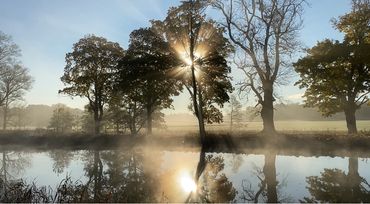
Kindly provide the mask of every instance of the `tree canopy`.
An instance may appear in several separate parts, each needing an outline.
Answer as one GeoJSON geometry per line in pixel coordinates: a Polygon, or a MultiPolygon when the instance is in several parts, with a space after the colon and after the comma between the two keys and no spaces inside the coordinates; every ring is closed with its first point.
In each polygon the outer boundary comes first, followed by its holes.
{"type": "Polygon", "coordinates": [[[171,8],[168,11],[167,18],[163,21],[152,21],[153,25],[161,35],[165,35],[165,38],[176,51],[178,56],[182,61],[182,66],[175,70],[173,75],[183,82],[184,85],[189,92],[193,100],[198,100],[190,106],[194,113],[198,117],[197,108],[195,104],[199,103],[202,108],[204,121],[209,123],[218,122],[222,122],[222,115],[219,109],[223,104],[229,100],[228,94],[232,89],[230,74],[231,70],[226,60],[233,49],[229,42],[223,35],[223,29],[214,21],[206,18],[206,16],[203,12],[206,6],[206,1],[185,1],[180,6],[171,8]],[[194,81],[192,77],[192,66],[194,66],[195,74],[194,81]],[[198,98],[197,92],[201,94],[201,99],[198,98]]]}
{"type": "Polygon", "coordinates": [[[157,34],[150,28],[142,28],[133,31],[130,35],[130,42],[129,47],[124,58],[120,62],[119,67],[118,90],[119,88],[118,94],[123,95],[122,99],[129,104],[136,104],[138,111],[145,112],[146,118],[140,121],[141,123],[146,122],[148,133],[151,134],[152,130],[152,115],[156,110],[159,111],[164,108],[170,108],[173,101],[172,96],[178,95],[181,90],[181,82],[170,76],[170,71],[179,65],[179,61],[169,43],[164,41],[163,37],[157,34]]]}
{"type": "Polygon", "coordinates": [[[368,95],[370,92],[370,53],[367,51],[370,50],[369,30],[370,16],[370,3],[358,5],[359,1],[353,1],[353,8],[352,12],[341,17],[334,22],[335,27],[340,31],[344,32],[345,36],[343,42],[328,40],[328,39],[318,43],[312,48],[307,50],[307,55],[297,61],[294,65],[301,78],[296,84],[299,84],[300,88],[307,88],[304,97],[306,106],[310,107],[317,106],[324,116],[330,116],[335,113],[344,111],[346,115],[347,126],[349,133],[357,133],[355,113],[362,105],[368,102],[368,95]]]}
{"type": "Polygon", "coordinates": [[[99,133],[100,123],[103,117],[104,105],[107,104],[112,94],[114,78],[117,73],[117,66],[125,51],[120,47],[118,43],[111,42],[104,38],[92,35],[88,35],[81,39],[75,44],[73,46],[73,51],[66,54],[66,65],[64,70],[64,74],[61,78],[62,81],[67,87],[58,92],[74,96],[84,97],[88,99],[90,110],[94,113],[95,129],[95,133],[99,133]]]}

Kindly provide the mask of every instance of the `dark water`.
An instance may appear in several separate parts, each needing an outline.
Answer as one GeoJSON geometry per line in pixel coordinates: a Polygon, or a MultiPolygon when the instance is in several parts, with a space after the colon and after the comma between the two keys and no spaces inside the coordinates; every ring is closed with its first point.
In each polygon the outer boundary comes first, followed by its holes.
{"type": "Polygon", "coordinates": [[[2,162],[1,175],[3,194],[4,178],[8,186],[17,182],[33,183],[38,187],[47,186],[50,192],[55,192],[62,180],[68,177],[70,182],[68,187],[73,188],[74,195],[80,193],[86,196],[80,201],[131,202],[184,202],[189,198],[189,194],[193,191],[190,201],[213,202],[311,202],[315,201],[330,202],[370,202],[370,163],[367,158],[347,157],[324,157],[282,156],[269,152],[260,155],[250,154],[208,153],[204,155],[204,170],[199,179],[198,186],[195,187],[194,178],[199,160],[199,152],[150,151],[137,149],[128,151],[121,150],[103,151],[48,151],[42,152],[6,151],[0,158],[2,162]],[[4,176],[4,166],[7,173],[4,176]]]}

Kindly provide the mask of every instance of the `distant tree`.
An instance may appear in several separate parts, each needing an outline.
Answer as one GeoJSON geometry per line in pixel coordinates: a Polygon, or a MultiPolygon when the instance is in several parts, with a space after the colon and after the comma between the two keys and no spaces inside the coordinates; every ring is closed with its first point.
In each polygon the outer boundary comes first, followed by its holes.
{"type": "Polygon", "coordinates": [[[224,102],[229,100],[228,92],[231,92],[232,88],[228,74],[230,73],[230,68],[227,64],[226,59],[232,50],[232,48],[223,34],[223,29],[217,26],[215,22],[211,20],[207,20],[204,11],[206,7],[205,1],[197,0],[191,0],[187,1],[183,1],[181,5],[177,7],[170,8],[167,16],[164,21],[153,21],[154,28],[158,30],[160,34],[165,36],[166,39],[176,51],[178,55],[183,61],[183,65],[174,71],[174,75],[182,80],[192,99],[192,105],[190,106],[198,120],[201,141],[204,141],[205,133],[204,122],[212,123],[213,122],[222,122],[222,114],[218,107],[223,107],[224,102]]]}
{"type": "Polygon", "coordinates": [[[230,99],[229,110],[230,110],[229,114],[230,118],[230,129],[232,132],[235,123],[237,124],[241,122],[242,120],[242,105],[235,95],[232,95],[230,99]]]}
{"type": "Polygon", "coordinates": [[[88,35],[81,39],[73,47],[73,51],[66,54],[66,66],[64,70],[64,74],[61,78],[62,81],[67,87],[58,92],[74,96],[84,97],[88,99],[89,103],[89,108],[92,112],[94,117],[94,134],[99,134],[100,130],[101,122],[103,118],[104,107],[109,100],[112,94],[114,77],[117,75],[117,66],[122,57],[124,52],[118,43],[111,42],[104,38],[92,35],[88,35]]]}
{"type": "Polygon", "coordinates": [[[82,131],[86,133],[93,134],[94,134],[95,129],[94,122],[94,118],[93,114],[91,110],[89,110],[89,105],[86,105],[84,109],[84,111],[82,115],[79,120],[80,120],[81,128],[82,131]]]}
{"type": "Polygon", "coordinates": [[[27,110],[26,106],[22,104],[19,104],[17,105],[11,109],[10,114],[9,122],[10,122],[12,126],[18,129],[25,128],[29,123],[27,115],[27,110]]]}
{"type": "Polygon", "coordinates": [[[7,126],[8,120],[8,111],[11,104],[17,101],[23,100],[24,94],[32,88],[33,79],[30,75],[28,69],[18,64],[14,65],[8,65],[2,68],[3,73],[0,76],[0,102],[2,102],[3,110],[3,129],[5,130],[7,126]]]}
{"type": "Polygon", "coordinates": [[[119,88],[125,96],[124,99],[127,99],[132,102],[144,109],[146,117],[143,122],[146,122],[147,133],[152,134],[153,113],[162,109],[171,107],[173,101],[172,96],[178,95],[181,88],[181,83],[170,76],[170,71],[179,64],[177,57],[174,51],[170,46],[169,43],[164,41],[163,37],[154,32],[151,28],[141,28],[130,33],[130,44],[125,56],[120,64],[120,68],[119,88]]]}
{"type": "Polygon", "coordinates": [[[307,88],[304,97],[306,98],[305,102],[306,106],[311,107],[317,106],[324,116],[330,116],[338,112],[344,111],[346,118],[347,126],[349,134],[357,133],[356,118],[355,111],[368,101],[368,96],[370,92],[370,74],[369,70],[370,64],[370,30],[369,26],[370,20],[370,5],[369,1],[353,1],[351,12],[340,17],[338,21],[334,21],[334,24],[339,31],[344,32],[345,36],[343,42],[327,40],[320,42],[312,48],[307,50],[308,55],[300,59],[294,65],[297,72],[301,75],[301,79],[295,84],[299,84],[300,88],[307,88]]]}
{"type": "Polygon", "coordinates": [[[64,133],[72,131],[74,120],[73,116],[69,109],[65,105],[59,104],[54,108],[53,114],[50,120],[49,127],[49,128],[53,129],[56,133],[64,133]]]}
{"type": "Polygon", "coordinates": [[[301,16],[303,11],[303,6],[304,0],[272,0],[268,1],[260,0],[211,0],[211,5],[222,14],[224,19],[221,23],[224,27],[229,38],[237,48],[241,55],[244,61],[243,66],[238,67],[245,73],[246,81],[242,83],[241,90],[251,90],[256,96],[261,107],[261,115],[263,122],[263,132],[275,133],[274,116],[274,107],[275,95],[274,89],[280,81],[282,76],[291,71],[290,57],[297,49],[299,44],[297,40],[297,36],[302,24],[301,16]]]}

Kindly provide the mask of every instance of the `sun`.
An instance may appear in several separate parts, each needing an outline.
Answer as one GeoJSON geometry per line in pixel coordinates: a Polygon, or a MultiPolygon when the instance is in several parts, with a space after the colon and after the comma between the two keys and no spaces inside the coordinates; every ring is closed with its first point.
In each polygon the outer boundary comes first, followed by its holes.
{"type": "Polygon", "coordinates": [[[181,57],[183,61],[183,63],[184,61],[186,65],[189,66],[193,65],[193,63],[189,56],[185,53],[183,53],[182,55],[181,53],[181,57]]]}
{"type": "Polygon", "coordinates": [[[184,173],[180,175],[180,182],[181,186],[186,193],[195,192],[197,187],[195,182],[194,181],[190,176],[191,175],[189,175],[185,173],[184,173]]]}

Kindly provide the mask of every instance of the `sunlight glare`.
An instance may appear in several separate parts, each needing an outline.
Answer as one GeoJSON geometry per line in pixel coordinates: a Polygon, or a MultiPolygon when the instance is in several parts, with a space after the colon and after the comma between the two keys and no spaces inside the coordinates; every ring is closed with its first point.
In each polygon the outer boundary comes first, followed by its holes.
{"type": "Polygon", "coordinates": [[[183,59],[186,64],[186,65],[191,66],[193,63],[190,58],[185,58],[183,59]]]}
{"type": "Polygon", "coordinates": [[[193,179],[187,174],[183,173],[180,177],[180,183],[183,189],[186,193],[195,192],[197,187],[196,186],[196,185],[193,179]]]}

